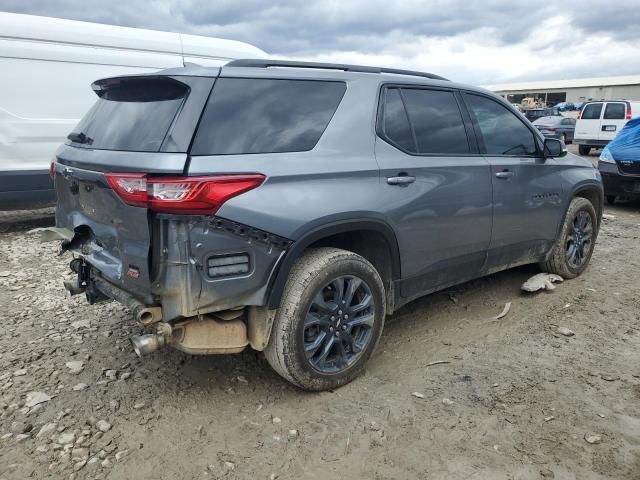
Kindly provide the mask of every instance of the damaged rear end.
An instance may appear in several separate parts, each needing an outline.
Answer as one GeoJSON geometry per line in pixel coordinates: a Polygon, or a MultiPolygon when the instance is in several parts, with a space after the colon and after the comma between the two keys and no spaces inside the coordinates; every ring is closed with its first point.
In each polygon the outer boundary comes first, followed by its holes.
{"type": "Polygon", "coordinates": [[[99,99],[57,153],[51,168],[57,194],[56,232],[63,237],[62,251],[72,252],[71,269],[77,274],[75,282],[64,282],[71,295],[85,294],[89,303],[116,300],[129,308],[136,319],[145,325],[155,325],[157,333],[133,338],[134,348],[140,356],[165,345],[170,345],[189,353],[227,353],[240,351],[249,344],[260,351],[266,345],[269,329],[268,312],[262,308],[271,276],[289,244],[288,240],[215,216],[218,209],[229,199],[259,187],[267,180],[260,172],[227,171],[205,176],[188,176],[189,148],[203,110],[216,79],[210,76],[156,76],[108,78],[92,85],[99,99]]]}

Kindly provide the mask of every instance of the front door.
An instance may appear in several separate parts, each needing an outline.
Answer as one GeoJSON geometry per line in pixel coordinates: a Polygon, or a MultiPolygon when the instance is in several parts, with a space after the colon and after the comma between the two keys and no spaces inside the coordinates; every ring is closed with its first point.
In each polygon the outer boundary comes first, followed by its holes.
{"type": "Polygon", "coordinates": [[[562,167],[562,159],[545,159],[542,155],[540,145],[533,130],[519,115],[497,101],[484,95],[464,93],[463,98],[473,121],[480,149],[485,155],[490,164],[493,189],[493,226],[486,270],[493,271],[509,266],[537,261],[550,249],[556,236],[561,214],[562,184],[559,172],[562,167]]]}
{"type": "Polygon", "coordinates": [[[492,190],[489,162],[478,152],[470,122],[463,119],[459,95],[452,90],[425,89],[408,86],[389,86],[383,91],[376,143],[376,156],[381,172],[381,192],[388,206],[387,215],[397,234],[401,253],[403,281],[401,287],[402,297],[410,298],[479,276],[490,241],[492,214],[492,190]]]}

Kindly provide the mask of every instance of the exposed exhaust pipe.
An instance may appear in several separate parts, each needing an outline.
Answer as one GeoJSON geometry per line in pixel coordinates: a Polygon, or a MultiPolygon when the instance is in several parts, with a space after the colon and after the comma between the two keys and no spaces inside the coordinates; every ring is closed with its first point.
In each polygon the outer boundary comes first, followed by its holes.
{"type": "Polygon", "coordinates": [[[167,323],[158,325],[156,333],[152,334],[147,334],[131,337],[130,339],[135,353],[140,358],[149,354],[168,344],[172,334],[172,327],[167,323]]]}
{"type": "Polygon", "coordinates": [[[151,353],[165,345],[165,340],[164,336],[157,334],[144,334],[146,335],[135,336],[130,338],[134,351],[138,357],[142,357],[147,355],[151,353]]]}

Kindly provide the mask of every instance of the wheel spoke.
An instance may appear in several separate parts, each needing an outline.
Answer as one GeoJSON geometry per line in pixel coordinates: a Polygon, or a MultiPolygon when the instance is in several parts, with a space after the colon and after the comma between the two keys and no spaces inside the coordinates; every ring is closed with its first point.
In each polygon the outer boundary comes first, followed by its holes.
{"type": "Polygon", "coordinates": [[[322,349],[322,351],[315,363],[319,368],[323,368],[326,365],[327,359],[331,352],[334,346],[335,342],[335,337],[327,334],[326,338],[327,338],[322,349]]]}
{"type": "Polygon", "coordinates": [[[361,347],[357,344],[351,333],[348,332],[343,330],[340,335],[340,338],[346,343],[350,346],[352,354],[353,353],[358,353],[362,351],[361,347]]]}
{"type": "Polygon", "coordinates": [[[354,315],[362,311],[371,306],[372,302],[372,296],[368,293],[361,299],[360,303],[356,304],[357,305],[347,307],[347,311],[352,315],[354,315]]]}
{"type": "Polygon", "coordinates": [[[349,320],[345,324],[351,329],[358,326],[363,326],[372,327],[374,323],[375,317],[374,312],[362,315],[349,320]]]}
{"type": "Polygon", "coordinates": [[[325,342],[327,333],[323,331],[318,334],[316,339],[312,342],[305,345],[304,350],[305,348],[305,353],[307,358],[312,358],[323,344],[325,342]]]}
{"type": "Polygon", "coordinates": [[[335,304],[339,306],[344,297],[345,289],[345,281],[344,277],[339,277],[331,282],[331,285],[334,289],[334,300],[335,304]]]}
{"type": "Polygon", "coordinates": [[[355,292],[356,292],[362,283],[361,279],[354,277],[352,277],[349,282],[349,284],[344,296],[343,300],[345,305],[347,309],[350,307],[354,297],[355,292]]]}
{"type": "Polygon", "coordinates": [[[337,356],[336,363],[338,368],[342,368],[348,364],[348,355],[343,342],[341,339],[336,339],[335,344],[337,347],[337,356]]]}
{"type": "Polygon", "coordinates": [[[318,325],[322,328],[328,328],[331,322],[324,316],[320,316],[311,312],[308,312],[305,318],[304,324],[305,328],[313,326],[318,325]]]}
{"type": "Polygon", "coordinates": [[[316,294],[313,300],[311,306],[316,308],[320,313],[325,315],[333,313],[337,308],[337,306],[333,306],[327,303],[324,299],[322,291],[321,291],[316,294]]]}

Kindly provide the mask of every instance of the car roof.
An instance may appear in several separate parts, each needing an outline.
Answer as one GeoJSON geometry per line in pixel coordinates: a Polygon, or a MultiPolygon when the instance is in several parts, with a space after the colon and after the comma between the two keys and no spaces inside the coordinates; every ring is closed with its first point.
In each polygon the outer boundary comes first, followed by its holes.
{"type": "Polygon", "coordinates": [[[542,121],[553,121],[557,122],[564,119],[565,118],[569,118],[571,117],[557,116],[553,116],[548,116],[538,117],[540,118],[536,119],[536,122],[542,123],[542,121]]]}
{"type": "Polygon", "coordinates": [[[188,63],[183,67],[167,69],[159,71],[132,75],[133,76],[194,76],[231,78],[235,77],[252,78],[269,78],[321,80],[332,81],[370,81],[376,83],[387,83],[407,85],[433,86],[467,90],[478,92],[506,102],[503,98],[488,90],[475,86],[453,82],[437,75],[424,72],[353,65],[325,63],[284,61],[260,59],[235,60],[221,67],[205,67],[195,64],[188,63]]]}

